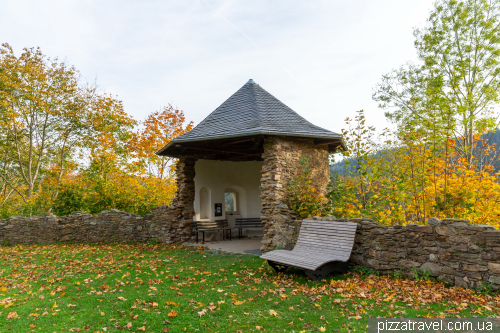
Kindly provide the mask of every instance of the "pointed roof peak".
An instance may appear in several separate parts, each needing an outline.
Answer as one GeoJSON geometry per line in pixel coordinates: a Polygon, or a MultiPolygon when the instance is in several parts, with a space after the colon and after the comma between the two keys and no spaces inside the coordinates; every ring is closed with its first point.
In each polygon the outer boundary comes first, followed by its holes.
{"type": "Polygon", "coordinates": [[[340,135],[312,124],[283,103],[260,86],[251,79],[224,102],[193,129],[176,138],[156,153],[160,155],[169,155],[168,148],[178,143],[202,141],[260,135],[274,135],[323,139],[342,143],[340,135]]]}

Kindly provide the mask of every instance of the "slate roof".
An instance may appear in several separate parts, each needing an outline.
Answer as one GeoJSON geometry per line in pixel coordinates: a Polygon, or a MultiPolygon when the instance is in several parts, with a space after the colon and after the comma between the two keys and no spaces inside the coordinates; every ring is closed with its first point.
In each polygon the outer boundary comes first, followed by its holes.
{"type": "Polygon", "coordinates": [[[309,122],[253,81],[251,79],[192,130],[176,138],[156,153],[159,154],[175,143],[201,141],[217,139],[240,137],[252,135],[278,135],[298,137],[306,137],[341,140],[339,134],[324,129],[309,122]]]}

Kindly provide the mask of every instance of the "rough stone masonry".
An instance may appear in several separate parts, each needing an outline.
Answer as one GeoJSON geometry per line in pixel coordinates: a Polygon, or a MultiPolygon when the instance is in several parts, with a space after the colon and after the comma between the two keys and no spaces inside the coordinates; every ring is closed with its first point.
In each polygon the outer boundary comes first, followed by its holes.
{"type": "Polygon", "coordinates": [[[262,214],[261,219],[264,226],[264,236],[262,240],[263,245],[260,249],[264,252],[268,251],[277,246],[285,248],[286,244],[296,240],[301,223],[294,211],[288,207],[288,198],[286,189],[288,182],[301,172],[300,162],[304,157],[308,159],[313,181],[312,185],[320,194],[325,195],[327,191],[327,185],[330,181],[327,146],[314,145],[314,140],[310,139],[283,137],[267,137],[264,143],[263,164],[260,191],[261,189],[262,214]]]}

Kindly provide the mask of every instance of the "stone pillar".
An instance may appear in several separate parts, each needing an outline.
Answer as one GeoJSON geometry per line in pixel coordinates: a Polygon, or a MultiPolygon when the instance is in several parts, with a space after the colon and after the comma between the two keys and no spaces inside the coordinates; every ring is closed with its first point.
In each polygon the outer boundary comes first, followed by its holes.
{"type": "Polygon", "coordinates": [[[319,146],[314,144],[314,139],[309,139],[271,136],[264,139],[263,163],[261,183],[262,219],[264,226],[264,235],[261,250],[265,252],[271,250],[277,246],[283,248],[290,243],[295,244],[301,222],[293,210],[289,209],[288,205],[287,184],[294,176],[299,174],[302,169],[299,163],[303,157],[308,157],[313,182],[312,184],[320,194],[326,194],[328,184],[330,180],[329,173],[328,150],[326,145],[319,146]]]}
{"type": "Polygon", "coordinates": [[[160,220],[165,223],[165,231],[160,240],[170,243],[175,242],[182,242],[190,240],[192,237],[191,223],[195,214],[194,208],[195,190],[195,185],[194,181],[195,173],[195,159],[184,158],[180,158],[176,166],[175,175],[177,190],[170,207],[160,207],[153,212],[153,222],[160,220]]]}

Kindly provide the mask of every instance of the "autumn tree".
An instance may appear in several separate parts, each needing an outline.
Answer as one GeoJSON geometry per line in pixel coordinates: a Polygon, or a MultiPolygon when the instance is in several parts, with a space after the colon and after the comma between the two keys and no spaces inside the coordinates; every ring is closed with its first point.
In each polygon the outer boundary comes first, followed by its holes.
{"type": "Polygon", "coordinates": [[[192,129],[193,127],[193,122],[186,123],[186,120],[183,111],[175,108],[171,104],[158,111],[152,113],[141,123],[142,128],[135,133],[134,137],[127,146],[137,160],[135,164],[139,171],[154,176],[161,180],[168,176],[172,162],[172,158],[165,156],[159,156],[154,153],[160,149],[176,137],[192,129]]]}
{"type": "Polygon", "coordinates": [[[64,62],[46,57],[39,48],[25,48],[20,56],[16,56],[12,48],[4,43],[0,49],[0,177],[4,188],[9,187],[8,193],[16,192],[26,204],[33,200],[33,195],[50,167],[57,169],[57,184],[65,174],[67,164],[81,152],[87,150],[94,151],[99,149],[96,138],[123,138],[129,135],[135,121],[124,112],[121,102],[110,96],[99,93],[97,87],[81,83],[79,71],[64,62]]]}
{"type": "Polygon", "coordinates": [[[471,164],[474,157],[481,159],[485,157],[486,140],[482,146],[474,143],[475,135],[494,132],[498,125],[494,109],[500,100],[500,0],[439,0],[432,11],[424,28],[414,30],[415,46],[419,62],[403,66],[384,76],[376,88],[373,96],[387,111],[386,116],[397,124],[410,124],[425,131],[429,137],[429,141],[447,142],[449,138],[454,139],[456,152],[471,164]]]}

